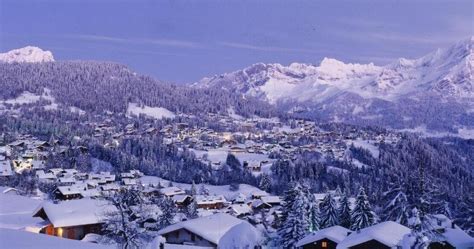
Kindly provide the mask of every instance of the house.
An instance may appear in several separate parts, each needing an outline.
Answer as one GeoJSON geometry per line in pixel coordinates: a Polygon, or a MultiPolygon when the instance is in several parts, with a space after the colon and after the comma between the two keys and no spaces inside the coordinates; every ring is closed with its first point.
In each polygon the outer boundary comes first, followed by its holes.
{"type": "Polygon", "coordinates": [[[463,249],[474,248],[474,238],[470,236],[464,231],[457,226],[449,218],[442,214],[437,214],[435,215],[431,215],[428,217],[428,221],[432,229],[436,231],[439,235],[438,241],[431,242],[429,246],[430,249],[454,249],[452,248],[463,249]]]}
{"type": "Polygon", "coordinates": [[[174,224],[167,227],[157,232],[166,239],[165,249],[167,246],[174,248],[230,248],[253,248],[258,247],[261,243],[262,238],[261,234],[257,229],[247,222],[234,217],[228,214],[220,213],[211,215],[174,224]]]}
{"type": "Polygon", "coordinates": [[[172,187],[168,187],[160,189],[160,193],[168,197],[171,197],[175,195],[180,195],[185,194],[185,191],[177,187],[173,186],[172,187]]]}
{"type": "Polygon", "coordinates": [[[4,161],[0,161],[0,177],[4,177],[13,175],[13,171],[11,165],[11,161],[9,160],[2,160],[4,161]]]}
{"type": "Polygon", "coordinates": [[[42,233],[54,236],[79,240],[89,233],[101,234],[101,226],[105,219],[104,215],[111,212],[115,212],[117,209],[104,201],[95,200],[84,198],[84,199],[65,201],[57,204],[49,202],[42,203],[33,213],[33,217],[41,217],[47,224],[39,231],[42,233]]]}
{"type": "Polygon", "coordinates": [[[317,231],[313,232],[297,242],[296,247],[304,249],[336,249],[337,245],[347,237],[352,231],[343,227],[339,226],[333,226],[317,231]]]}
{"type": "Polygon", "coordinates": [[[387,221],[353,232],[337,245],[336,249],[371,249],[375,248],[380,249],[386,249],[395,248],[400,245],[404,236],[410,233],[412,231],[410,229],[402,225],[392,221],[387,221]]]}
{"type": "Polygon", "coordinates": [[[213,196],[198,195],[194,197],[196,200],[198,208],[209,209],[222,209],[225,205],[226,201],[227,202],[223,195],[213,196]]]}
{"type": "MultiPolygon", "coordinates": [[[[80,199],[83,198],[82,192],[80,188],[80,187],[73,185],[69,186],[58,186],[54,193],[57,199],[62,200],[80,199]]],[[[82,189],[85,190],[87,189],[82,189]]]]}
{"type": "Polygon", "coordinates": [[[261,201],[272,206],[276,206],[280,205],[282,201],[280,197],[278,196],[263,196],[259,199],[263,200],[261,201]]]}
{"type": "Polygon", "coordinates": [[[172,196],[172,198],[177,207],[183,208],[187,206],[191,203],[192,199],[193,198],[189,195],[181,194],[180,195],[176,195],[172,196]]]}
{"type": "Polygon", "coordinates": [[[237,217],[241,217],[246,215],[250,215],[252,212],[252,210],[249,205],[245,204],[233,204],[228,207],[229,211],[229,213],[237,217]]]}

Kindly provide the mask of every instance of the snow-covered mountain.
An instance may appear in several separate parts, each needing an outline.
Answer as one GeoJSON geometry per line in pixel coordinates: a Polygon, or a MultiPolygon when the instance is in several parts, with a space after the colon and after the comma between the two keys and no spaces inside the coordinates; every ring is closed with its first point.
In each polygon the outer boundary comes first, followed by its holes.
{"type": "Polygon", "coordinates": [[[12,63],[16,62],[21,63],[30,63],[49,62],[53,62],[54,60],[53,54],[49,51],[45,51],[40,48],[32,46],[28,46],[26,47],[12,50],[5,53],[0,53],[0,62],[12,63]]]}
{"type": "Polygon", "coordinates": [[[474,84],[473,72],[474,58],[473,52],[474,36],[444,49],[440,49],[418,59],[400,59],[386,66],[377,66],[373,64],[352,64],[325,57],[318,66],[314,65],[295,63],[285,66],[278,64],[267,64],[259,63],[238,71],[203,79],[192,86],[196,87],[216,87],[238,92],[246,95],[255,96],[294,112],[328,121],[335,121],[384,125],[400,128],[414,128],[424,125],[434,129],[456,129],[465,126],[474,127],[474,84]]]}

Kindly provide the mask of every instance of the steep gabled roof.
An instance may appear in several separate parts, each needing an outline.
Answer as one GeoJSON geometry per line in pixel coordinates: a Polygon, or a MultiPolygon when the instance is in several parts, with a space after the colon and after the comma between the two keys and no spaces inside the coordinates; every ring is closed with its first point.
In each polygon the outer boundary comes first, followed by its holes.
{"type": "Polygon", "coordinates": [[[57,204],[49,202],[43,202],[33,213],[33,217],[42,217],[43,219],[47,218],[54,227],[66,227],[102,223],[104,220],[104,214],[116,211],[116,208],[104,201],[94,200],[86,198],[85,199],[73,200],[61,202],[57,204]]]}
{"type": "MultiPolygon", "coordinates": [[[[247,222],[234,217],[228,214],[222,213],[218,213],[212,215],[186,221],[174,224],[167,227],[157,232],[161,235],[176,231],[182,229],[187,230],[215,244],[215,245],[219,245],[220,239],[235,226],[239,225],[243,226],[247,230],[251,230],[252,233],[260,234],[258,230],[247,222]]],[[[244,229],[241,226],[240,229],[244,229]]]]}
{"type": "Polygon", "coordinates": [[[347,236],[343,241],[338,244],[337,249],[342,249],[351,247],[371,240],[375,240],[381,243],[390,247],[397,246],[406,234],[410,233],[411,230],[409,228],[392,221],[387,221],[362,229],[360,231],[354,232],[347,236]]]}
{"type": "Polygon", "coordinates": [[[308,235],[299,241],[297,242],[296,247],[299,247],[315,241],[318,241],[322,239],[328,239],[336,243],[340,243],[343,240],[349,235],[347,234],[353,231],[340,226],[332,226],[312,233],[312,234],[308,235]]]}

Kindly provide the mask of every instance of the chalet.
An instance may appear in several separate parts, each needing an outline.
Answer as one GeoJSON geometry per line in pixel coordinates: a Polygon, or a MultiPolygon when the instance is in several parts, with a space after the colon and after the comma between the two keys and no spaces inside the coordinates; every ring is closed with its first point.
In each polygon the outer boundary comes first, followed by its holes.
{"type": "Polygon", "coordinates": [[[249,205],[245,204],[233,204],[228,207],[228,209],[229,213],[236,217],[242,217],[246,215],[250,215],[252,212],[252,210],[249,205]]]}
{"type": "Polygon", "coordinates": [[[198,195],[194,197],[196,200],[198,208],[209,209],[222,209],[225,205],[227,202],[223,195],[214,196],[210,196],[198,195]]]}
{"type": "Polygon", "coordinates": [[[42,203],[33,213],[33,217],[39,217],[43,219],[46,224],[39,232],[42,233],[54,236],[79,240],[89,233],[101,234],[101,227],[105,219],[104,214],[111,212],[115,212],[116,208],[103,201],[99,201],[90,199],[81,199],[62,202],[56,204],[49,202],[42,203]]]}
{"type": "Polygon", "coordinates": [[[258,248],[261,244],[261,236],[259,231],[249,223],[224,213],[219,213],[174,224],[167,227],[159,231],[158,234],[164,237],[167,241],[163,248],[216,248],[258,248]]]}
{"type": "Polygon", "coordinates": [[[12,171],[11,161],[9,160],[2,160],[4,161],[0,161],[0,177],[5,177],[13,175],[13,169],[12,171]]]}
{"type": "Polygon", "coordinates": [[[352,231],[343,227],[339,226],[333,226],[317,231],[313,232],[297,242],[296,247],[304,249],[336,249],[337,245],[347,237],[352,231]]]}
{"type": "Polygon", "coordinates": [[[181,195],[176,195],[172,196],[172,198],[177,207],[183,208],[187,206],[191,203],[193,199],[190,195],[180,194],[181,195]]]}
{"type": "Polygon", "coordinates": [[[46,173],[42,170],[38,170],[37,172],[36,170],[36,176],[37,176],[39,181],[42,182],[46,182],[50,183],[55,181],[57,179],[55,175],[54,174],[50,172],[46,173]]]}
{"type": "Polygon", "coordinates": [[[185,191],[177,187],[173,187],[168,187],[160,189],[160,193],[168,197],[171,197],[175,195],[180,195],[185,194],[185,191]]]}
{"type": "Polygon", "coordinates": [[[433,249],[452,249],[456,248],[459,249],[463,249],[474,248],[474,238],[470,236],[465,232],[457,226],[446,216],[441,214],[431,215],[427,218],[431,228],[436,231],[436,233],[440,235],[437,241],[431,242],[428,248],[433,249]]]}
{"type": "Polygon", "coordinates": [[[263,200],[261,201],[272,206],[276,206],[280,205],[282,201],[280,197],[278,196],[263,196],[259,199],[263,200]]]}
{"type": "Polygon", "coordinates": [[[336,249],[374,249],[372,248],[385,249],[395,248],[401,245],[403,237],[411,232],[411,230],[404,226],[392,221],[386,221],[381,223],[353,232],[337,245],[336,249]]]}
{"type": "Polygon", "coordinates": [[[76,199],[80,199],[84,197],[81,190],[88,190],[85,188],[86,189],[82,189],[78,186],[58,186],[56,190],[54,192],[56,198],[60,200],[67,200],[76,199]]]}

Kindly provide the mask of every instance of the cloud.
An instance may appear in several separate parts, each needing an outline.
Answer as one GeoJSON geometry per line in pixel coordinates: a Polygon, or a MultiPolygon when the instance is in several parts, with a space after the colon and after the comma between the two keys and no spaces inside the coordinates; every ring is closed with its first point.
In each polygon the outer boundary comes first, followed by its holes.
{"type": "Polygon", "coordinates": [[[313,49],[309,49],[289,48],[284,47],[266,46],[259,46],[250,44],[233,42],[224,41],[221,41],[216,44],[226,47],[241,49],[269,52],[277,52],[298,53],[320,53],[320,52],[313,49]]]}
{"type": "Polygon", "coordinates": [[[169,39],[147,38],[126,38],[106,36],[99,35],[81,34],[75,34],[73,35],[66,35],[66,37],[74,39],[86,40],[91,41],[108,42],[128,44],[149,44],[153,45],[173,47],[188,48],[203,48],[202,44],[197,43],[192,41],[180,40],[169,39]]]}

